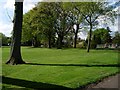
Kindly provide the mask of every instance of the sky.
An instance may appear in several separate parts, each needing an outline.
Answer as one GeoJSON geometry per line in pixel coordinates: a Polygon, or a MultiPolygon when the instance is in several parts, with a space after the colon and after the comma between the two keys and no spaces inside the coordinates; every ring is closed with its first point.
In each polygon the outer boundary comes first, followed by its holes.
{"type": "MultiPolygon", "coordinates": [[[[14,11],[14,1],[16,0],[0,0],[0,32],[1,32],[7,36],[9,36],[7,37],[11,36],[11,32],[13,28],[12,19],[13,21],[14,11]]],[[[24,14],[34,7],[35,7],[35,4],[40,1],[42,0],[24,0],[23,7],[23,12],[24,14]]],[[[114,31],[117,31],[118,27],[118,22],[117,21],[119,20],[116,20],[116,24],[114,25],[109,25],[111,26],[110,29],[114,31]]],[[[108,1],[111,2],[112,5],[115,1],[119,1],[117,0],[110,0],[108,1]]],[[[84,38],[85,37],[83,33],[79,34],[84,38]]]]}
{"type": "MultiPolygon", "coordinates": [[[[0,0],[0,32],[1,32],[7,36],[11,36],[11,33],[13,26],[12,22],[14,14],[14,1],[16,0],[0,0]]],[[[34,7],[35,7],[35,4],[39,1],[41,0],[24,0],[23,11],[23,13],[26,13],[27,12],[34,7]]]]}

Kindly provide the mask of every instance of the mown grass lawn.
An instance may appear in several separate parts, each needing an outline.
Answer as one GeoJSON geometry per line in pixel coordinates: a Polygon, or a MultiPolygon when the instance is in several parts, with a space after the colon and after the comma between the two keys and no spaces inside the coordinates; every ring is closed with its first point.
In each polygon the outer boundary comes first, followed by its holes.
{"type": "Polygon", "coordinates": [[[91,50],[90,53],[87,53],[86,50],[82,49],[52,49],[40,48],[22,47],[22,56],[24,60],[27,64],[11,66],[12,65],[6,65],[5,63],[9,56],[10,47],[3,47],[2,50],[2,76],[4,77],[3,80],[3,89],[8,88],[30,88],[34,89],[33,88],[39,89],[37,88],[45,88],[50,87],[48,88],[56,87],[60,88],[61,87],[65,87],[70,89],[70,88],[74,89],[97,81],[104,77],[114,74],[118,72],[118,67],[115,65],[118,64],[118,51],[114,50],[91,50]]]}

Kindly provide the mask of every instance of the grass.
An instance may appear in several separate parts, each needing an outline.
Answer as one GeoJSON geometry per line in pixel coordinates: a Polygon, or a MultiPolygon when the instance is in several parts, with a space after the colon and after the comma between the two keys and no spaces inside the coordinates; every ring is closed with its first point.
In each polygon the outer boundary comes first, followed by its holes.
{"type": "Polygon", "coordinates": [[[28,89],[32,88],[36,89],[41,88],[66,88],[73,89],[78,88],[97,81],[107,76],[112,75],[118,72],[118,67],[116,66],[118,63],[118,51],[114,50],[91,50],[90,53],[87,53],[86,50],[82,49],[61,49],[63,50],[57,49],[35,48],[27,47],[22,47],[22,54],[24,61],[28,63],[29,64],[17,65],[13,66],[9,65],[6,65],[5,63],[9,56],[9,52],[10,48],[6,47],[3,47],[2,50],[2,67],[3,85],[3,89],[8,88],[21,88],[28,89]]]}

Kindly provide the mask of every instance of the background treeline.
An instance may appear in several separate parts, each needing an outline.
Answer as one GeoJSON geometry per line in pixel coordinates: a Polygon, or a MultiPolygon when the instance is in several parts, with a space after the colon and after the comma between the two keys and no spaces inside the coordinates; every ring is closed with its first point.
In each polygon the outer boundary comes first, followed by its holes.
{"type": "MultiPolygon", "coordinates": [[[[24,13],[23,22],[22,41],[22,45],[24,45],[36,47],[46,47],[50,48],[55,47],[59,49],[60,49],[63,47],[72,47],[77,48],[75,47],[86,48],[96,48],[97,44],[106,44],[106,43],[110,44],[112,43],[120,45],[120,33],[118,32],[117,31],[113,37],[112,37],[110,33],[111,33],[109,27],[101,28],[96,29],[96,26],[99,25],[98,19],[100,16],[111,17],[107,20],[114,21],[115,17],[115,12],[104,2],[79,2],[75,3],[71,2],[40,2],[31,10],[25,14],[24,13]],[[87,33],[88,33],[87,38],[86,40],[82,40],[79,36],[78,34],[83,31],[87,33]]],[[[4,37],[5,37],[2,33],[1,35],[4,37]]],[[[7,43],[10,42],[9,39],[7,43]]],[[[4,41],[5,41],[4,39],[3,43],[4,45],[4,41]]]]}

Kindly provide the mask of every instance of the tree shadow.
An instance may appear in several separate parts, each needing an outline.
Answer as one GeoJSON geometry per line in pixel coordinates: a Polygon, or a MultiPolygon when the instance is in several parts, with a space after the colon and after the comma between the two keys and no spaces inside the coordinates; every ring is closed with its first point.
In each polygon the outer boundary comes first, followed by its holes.
{"type": "MultiPolygon", "coordinates": [[[[73,89],[62,86],[58,85],[51,84],[39,82],[36,82],[24,80],[13,78],[2,76],[2,83],[5,84],[14,85],[23,87],[27,88],[31,88],[33,90],[37,90],[35,89],[40,90],[45,90],[43,89],[52,90],[50,89],[55,90],[60,89],[61,90],[65,89],[66,90],[73,90],[73,89]]],[[[1,76],[0,75],[0,77],[1,77],[1,76]]]]}
{"type": "Polygon", "coordinates": [[[46,64],[32,63],[26,63],[26,65],[34,65],[47,66],[73,66],[86,67],[120,67],[120,64],[95,64],[97,65],[89,64],[46,64]]]}

